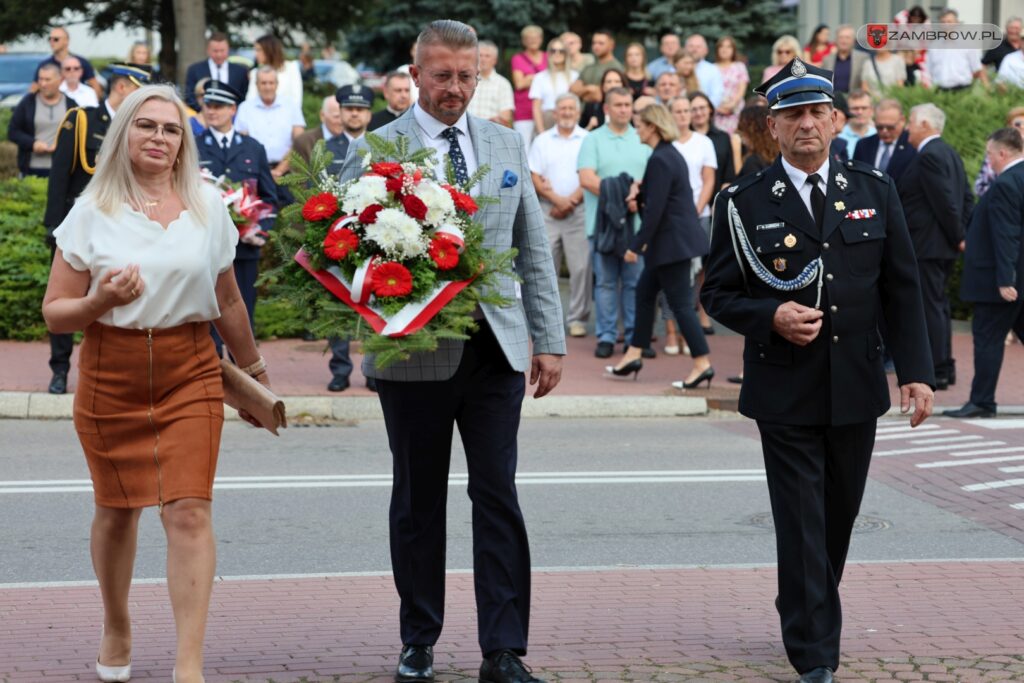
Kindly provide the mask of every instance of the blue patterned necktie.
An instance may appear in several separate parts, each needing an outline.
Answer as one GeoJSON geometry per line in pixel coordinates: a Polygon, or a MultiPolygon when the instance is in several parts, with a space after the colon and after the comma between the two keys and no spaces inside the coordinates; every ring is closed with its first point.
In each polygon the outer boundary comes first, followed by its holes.
{"type": "Polygon", "coordinates": [[[450,143],[448,154],[451,160],[455,176],[456,183],[461,187],[465,187],[469,180],[469,176],[466,161],[458,141],[458,129],[454,127],[449,127],[443,131],[441,135],[450,143]]]}
{"type": "Polygon", "coordinates": [[[891,157],[891,146],[885,143],[882,155],[879,162],[879,170],[886,171],[890,161],[891,157]]]}

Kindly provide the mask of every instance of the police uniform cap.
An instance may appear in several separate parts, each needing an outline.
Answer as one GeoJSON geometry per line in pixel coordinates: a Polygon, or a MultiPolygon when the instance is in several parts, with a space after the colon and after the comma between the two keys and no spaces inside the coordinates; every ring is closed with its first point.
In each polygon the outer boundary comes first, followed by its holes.
{"type": "Polygon", "coordinates": [[[242,101],[242,97],[240,93],[229,85],[220,81],[214,80],[210,80],[206,85],[203,94],[203,103],[214,103],[228,105],[237,105],[242,101]]]}
{"type": "Polygon", "coordinates": [[[335,94],[335,97],[341,107],[359,107],[368,108],[372,107],[373,99],[373,94],[370,88],[356,84],[339,87],[335,94]]]}
{"type": "Polygon", "coordinates": [[[139,87],[150,84],[153,80],[152,73],[152,67],[148,65],[129,63],[113,63],[109,66],[111,74],[126,77],[132,82],[139,87]]]}
{"type": "Polygon", "coordinates": [[[816,103],[832,103],[834,98],[833,75],[831,71],[808,64],[797,58],[784,65],[776,75],[756,88],[754,92],[763,96],[767,99],[769,107],[774,110],[816,103]]]}

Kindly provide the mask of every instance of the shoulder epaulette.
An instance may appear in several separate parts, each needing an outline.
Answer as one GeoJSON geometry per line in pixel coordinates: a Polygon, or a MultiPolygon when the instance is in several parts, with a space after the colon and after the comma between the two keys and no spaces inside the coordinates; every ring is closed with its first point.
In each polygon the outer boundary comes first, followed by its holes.
{"type": "Polygon", "coordinates": [[[889,179],[886,173],[865,162],[857,160],[849,160],[842,165],[852,171],[856,171],[874,178],[879,181],[887,184],[889,179]]]}
{"type": "Polygon", "coordinates": [[[720,192],[728,197],[734,196],[761,181],[765,174],[764,170],[745,175],[737,179],[728,187],[720,192]]]}

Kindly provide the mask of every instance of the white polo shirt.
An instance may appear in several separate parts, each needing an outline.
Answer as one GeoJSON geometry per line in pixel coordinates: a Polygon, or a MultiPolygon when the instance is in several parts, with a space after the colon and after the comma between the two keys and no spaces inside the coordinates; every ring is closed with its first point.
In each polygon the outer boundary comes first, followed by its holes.
{"type": "Polygon", "coordinates": [[[557,124],[537,136],[533,141],[528,154],[528,164],[531,171],[548,180],[556,193],[562,196],[570,196],[580,185],[577,167],[577,160],[583,140],[588,134],[586,130],[577,125],[567,138],[560,135],[557,124]]]}
{"type": "Polygon", "coordinates": [[[927,51],[926,60],[926,68],[931,77],[933,87],[948,88],[970,86],[973,82],[974,74],[982,69],[981,58],[981,51],[976,49],[933,49],[927,51]]]}
{"type": "Polygon", "coordinates": [[[273,165],[285,158],[292,146],[292,126],[306,126],[300,105],[289,100],[278,98],[269,106],[258,98],[243,102],[239,107],[234,126],[238,131],[259,141],[265,148],[269,162],[273,165]]]}

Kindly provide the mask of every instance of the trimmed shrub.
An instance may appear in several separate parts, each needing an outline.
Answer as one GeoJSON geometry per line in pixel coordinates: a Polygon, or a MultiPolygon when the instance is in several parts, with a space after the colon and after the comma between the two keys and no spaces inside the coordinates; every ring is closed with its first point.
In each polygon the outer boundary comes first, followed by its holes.
{"type": "Polygon", "coordinates": [[[46,203],[46,180],[30,178],[22,180],[13,179],[0,181],[0,339],[31,340],[45,337],[46,331],[41,312],[41,305],[49,274],[50,252],[45,242],[46,232],[42,219],[46,203]]]}

